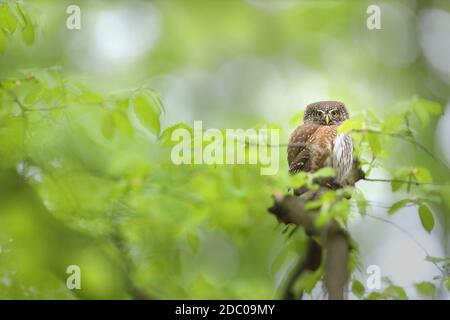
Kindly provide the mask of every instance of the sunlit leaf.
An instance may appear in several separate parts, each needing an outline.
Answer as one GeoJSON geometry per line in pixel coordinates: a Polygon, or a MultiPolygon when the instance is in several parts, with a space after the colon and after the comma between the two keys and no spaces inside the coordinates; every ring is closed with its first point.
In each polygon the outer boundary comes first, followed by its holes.
{"type": "Polygon", "coordinates": [[[423,183],[428,183],[433,181],[431,174],[428,169],[427,169],[423,167],[419,167],[421,168],[417,168],[413,171],[415,176],[416,181],[423,183]]]}
{"type": "Polygon", "coordinates": [[[34,104],[39,100],[41,99],[44,93],[44,89],[42,88],[31,91],[28,95],[26,95],[24,99],[24,103],[29,105],[30,104],[34,104]]]}
{"type": "Polygon", "coordinates": [[[421,204],[418,209],[420,219],[422,224],[426,231],[431,232],[435,224],[433,215],[431,211],[425,204],[421,204]]]}
{"type": "Polygon", "coordinates": [[[366,200],[364,195],[361,191],[357,190],[352,194],[352,196],[356,203],[358,210],[361,215],[365,215],[367,210],[368,204],[367,200],[366,200]]]}
{"type": "Polygon", "coordinates": [[[103,134],[106,139],[111,140],[114,134],[115,129],[114,118],[111,112],[104,112],[102,115],[101,126],[101,130],[103,134]]]}
{"type": "Polygon", "coordinates": [[[313,272],[308,273],[305,275],[304,284],[304,291],[307,293],[311,293],[314,288],[316,285],[320,280],[323,274],[321,267],[313,272]]]}
{"type": "Polygon", "coordinates": [[[121,111],[117,110],[112,113],[113,115],[114,122],[119,130],[131,137],[132,135],[133,137],[133,127],[131,123],[126,114],[125,114],[121,111]]]}
{"type": "Polygon", "coordinates": [[[27,44],[30,45],[34,43],[35,37],[35,32],[33,24],[29,16],[26,12],[22,10],[21,6],[17,3],[17,9],[21,16],[23,20],[23,25],[21,30],[22,36],[23,41],[27,44]]]}
{"type": "Polygon", "coordinates": [[[381,294],[377,292],[372,292],[365,298],[368,300],[377,300],[381,298],[381,294]]]}
{"type": "Polygon", "coordinates": [[[17,20],[13,13],[9,10],[11,10],[9,6],[7,5],[0,4],[0,22],[2,27],[5,28],[11,35],[16,30],[17,24],[17,20]]]}
{"type": "Polygon", "coordinates": [[[81,103],[92,104],[100,104],[104,102],[104,99],[102,95],[94,92],[88,91],[83,91],[80,93],[79,100],[81,103]]]}
{"type": "Polygon", "coordinates": [[[171,141],[172,134],[175,130],[180,129],[185,129],[192,134],[194,129],[190,126],[184,123],[178,123],[163,130],[159,138],[162,144],[169,145],[176,143],[171,141]]]}
{"type": "Polygon", "coordinates": [[[415,286],[416,289],[419,294],[426,297],[432,297],[434,296],[436,291],[436,287],[430,282],[419,282],[421,283],[416,283],[415,286]]]}
{"type": "Polygon", "coordinates": [[[306,202],[305,206],[305,210],[308,211],[310,211],[321,207],[322,203],[322,201],[320,200],[311,200],[307,202],[306,202]]]}
{"type": "Polygon", "coordinates": [[[360,298],[364,295],[365,291],[365,289],[362,283],[356,279],[353,279],[352,284],[352,293],[356,296],[360,298]]]}
{"type": "Polygon", "coordinates": [[[424,127],[428,125],[430,118],[428,111],[421,107],[420,105],[416,104],[413,109],[417,117],[420,121],[422,125],[424,127]]]}
{"type": "Polygon", "coordinates": [[[391,190],[394,192],[398,190],[406,184],[402,181],[407,181],[411,180],[411,169],[409,168],[400,168],[402,169],[398,169],[396,173],[393,177],[393,181],[391,183],[391,190]]]}
{"type": "Polygon", "coordinates": [[[160,116],[162,111],[162,107],[160,102],[158,98],[151,92],[147,90],[141,90],[133,96],[131,100],[134,107],[134,111],[141,123],[143,125],[153,133],[159,136],[160,130],[160,116]]]}
{"type": "Polygon", "coordinates": [[[381,143],[379,135],[374,133],[368,133],[367,136],[368,141],[373,155],[376,156],[381,152],[382,146],[381,148],[381,143]]]}
{"type": "Polygon", "coordinates": [[[308,182],[308,178],[306,174],[303,172],[301,172],[294,175],[290,175],[289,177],[290,185],[296,188],[302,187],[303,186],[308,182]]]}
{"type": "Polygon", "coordinates": [[[356,120],[347,119],[349,120],[345,120],[338,128],[338,133],[344,133],[348,132],[352,130],[359,129],[361,128],[362,124],[360,120],[356,120]]]}
{"type": "Polygon", "coordinates": [[[320,228],[327,224],[332,218],[332,216],[329,210],[329,207],[331,207],[327,204],[322,204],[320,211],[316,218],[314,222],[316,227],[319,228],[320,228]]]}
{"type": "Polygon", "coordinates": [[[405,120],[405,114],[401,113],[396,113],[398,114],[390,114],[385,117],[381,125],[381,128],[383,132],[394,132],[398,131],[402,124],[405,120]]]}
{"type": "Polygon", "coordinates": [[[441,104],[438,103],[433,101],[429,101],[424,99],[417,99],[417,105],[418,105],[425,110],[431,114],[435,115],[439,115],[442,114],[442,108],[441,104]]]}
{"type": "Polygon", "coordinates": [[[395,213],[411,201],[410,199],[404,199],[396,202],[389,208],[388,213],[389,215],[393,215],[395,213]]]}
{"type": "Polygon", "coordinates": [[[385,291],[384,293],[391,297],[395,299],[403,300],[407,300],[408,298],[408,297],[405,291],[402,287],[395,285],[391,284],[385,291]]]}
{"type": "Polygon", "coordinates": [[[334,177],[335,173],[334,169],[331,167],[325,167],[320,169],[314,173],[313,172],[313,177],[316,178],[321,178],[334,177]]]}

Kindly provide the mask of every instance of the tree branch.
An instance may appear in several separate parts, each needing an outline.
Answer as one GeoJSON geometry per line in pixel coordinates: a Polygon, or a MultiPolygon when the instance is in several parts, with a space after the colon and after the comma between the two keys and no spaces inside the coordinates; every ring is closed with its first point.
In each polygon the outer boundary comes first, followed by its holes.
{"type": "MultiPolygon", "coordinates": [[[[305,259],[300,261],[294,269],[287,282],[283,296],[283,300],[295,300],[296,298],[293,291],[293,288],[297,280],[304,272],[309,271],[315,271],[320,267],[322,258],[322,247],[313,239],[309,239],[307,253],[305,259]]],[[[301,299],[303,294],[301,292],[298,298],[301,299]]]]}
{"type": "Polygon", "coordinates": [[[126,247],[125,241],[119,231],[116,227],[116,230],[110,234],[110,238],[115,246],[121,254],[123,263],[124,274],[126,285],[128,289],[129,294],[131,295],[133,299],[138,300],[153,300],[150,296],[139,288],[134,282],[130,276],[132,273],[134,268],[133,263],[129,255],[128,251],[126,247]]]}
{"type": "Polygon", "coordinates": [[[348,233],[339,226],[337,222],[333,220],[330,224],[327,229],[325,245],[326,254],[325,263],[325,283],[329,296],[329,300],[344,300],[344,290],[349,278],[349,269],[348,265],[349,263],[350,239],[348,233]]]}
{"type": "MultiPolygon", "coordinates": [[[[305,207],[308,202],[319,199],[325,191],[338,189],[343,187],[333,183],[330,183],[330,179],[319,179],[314,182],[320,185],[319,189],[315,190],[311,190],[305,187],[294,190],[294,195],[288,194],[289,195],[277,194],[273,195],[274,202],[273,206],[268,209],[270,213],[274,214],[279,221],[285,224],[294,224],[303,228],[308,236],[320,239],[320,244],[311,238],[309,241],[307,253],[303,261],[298,264],[287,281],[283,299],[295,299],[294,295],[292,291],[294,285],[298,278],[306,271],[313,271],[320,267],[322,260],[322,250],[325,253],[324,258],[325,286],[329,294],[329,299],[344,299],[344,291],[349,278],[349,273],[348,269],[350,248],[350,237],[345,229],[338,224],[338,222],[333,219],[323,227],[318,228],[315,222],[319,209],[306,211],[305,207]]],[[[363,172],[360,167],[358,159],[354,159],[352,170],[344,184],[349,185],[354,185],[357,181],[365,178],[363,172]]],[[[301,299],[302,293],[299,294],[301,299]]]]}

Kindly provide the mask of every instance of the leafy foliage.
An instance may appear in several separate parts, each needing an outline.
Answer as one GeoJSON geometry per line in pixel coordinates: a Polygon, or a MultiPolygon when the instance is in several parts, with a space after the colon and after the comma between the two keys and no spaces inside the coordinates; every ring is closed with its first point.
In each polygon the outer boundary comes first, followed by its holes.
{"type": "Polygon", "coordinates": [[[33,44],[35,39],[35,29],[33,21],[28,13],[21,4],[17,3],[9,2],[0,2],[0,54],[5,52],[13,35],[19,30],[20,30],[21,35],[24,42],[29,45],[33,44]]]}

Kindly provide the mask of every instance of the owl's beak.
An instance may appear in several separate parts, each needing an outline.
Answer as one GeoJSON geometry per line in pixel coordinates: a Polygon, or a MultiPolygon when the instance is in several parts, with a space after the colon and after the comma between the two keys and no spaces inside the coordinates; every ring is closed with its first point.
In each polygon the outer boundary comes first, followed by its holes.
{"type": "Polygon", "coordinates": [[[325,121],[327,125],[329,124],[330,120],[330,118],[328,114],[327,114],[325,118],[325,121]]]}

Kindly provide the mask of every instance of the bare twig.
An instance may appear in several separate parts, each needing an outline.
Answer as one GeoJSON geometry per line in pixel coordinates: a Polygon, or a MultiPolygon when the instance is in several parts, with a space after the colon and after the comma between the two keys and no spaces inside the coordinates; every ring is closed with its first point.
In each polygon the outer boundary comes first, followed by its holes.
{"type": "MultiPolygon", "coordinates": [[[[431,256],[426,248],[416,239],[414,237],[411,233],[396,223],[385,218],[374,215],[372,215],[368,213],[365,214],[375,220],[376,220],[387,223],[396,228],[404,234],[416,244],[427,256],[431,256]]],[[[432,261],[431,261],[438,270],[443,274],[445,274],[445,270],[444,270],[436,263],[432,261]]]]}
{"type": "Polygon", "coordinates": [[[413,185],[429,185],[442,186],[446,186],[450,185],[450,183],[429,182],[420,182],[412,180],[411,181],[407,180],[395,179],[390,179],[370,178],[363,178],[363,180],[373,182],[377,182],[396,183],[401,183],[413,185]]]}
{"type": "Polygon", "coordinates": [[[410,136],[403,133],[387,132],[383,132],[378,130],[372,129],[353,129],[352,132],[361,133],[371,133],[379,135],[384,135],[402,139],[416,146],[437,162],[441,164],[446,170],[450,171],[450,169],[449,165],[440,158],[438,157],[430,150],[424,145],[419,142],[410,136]]]}

